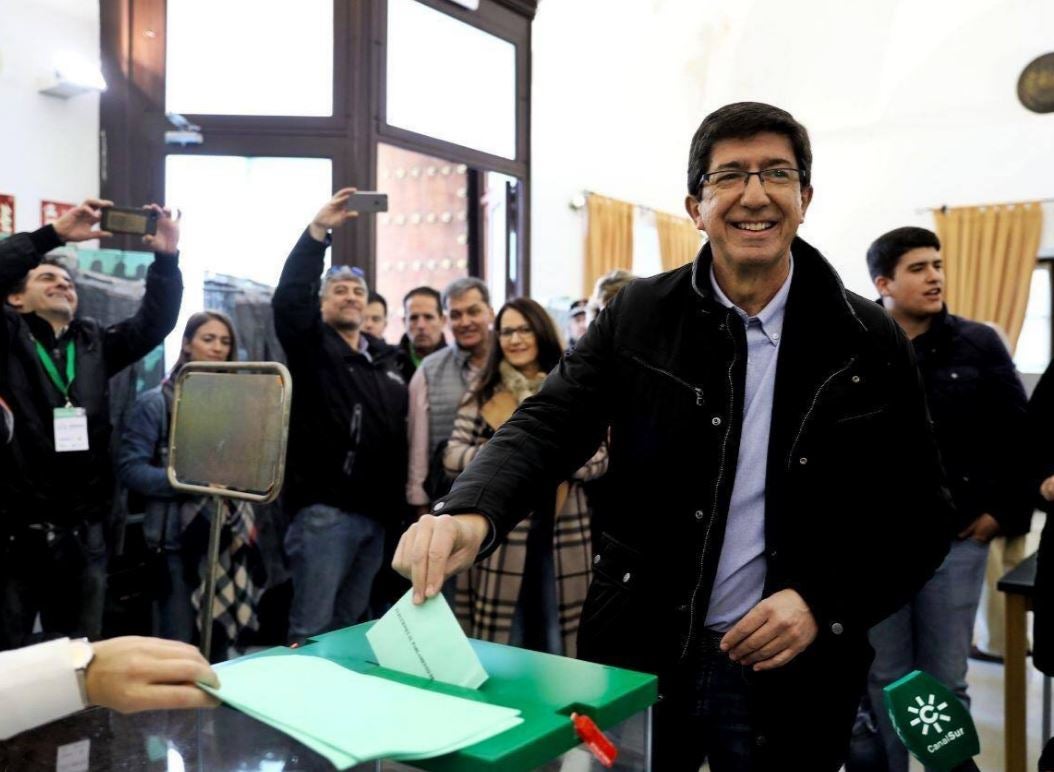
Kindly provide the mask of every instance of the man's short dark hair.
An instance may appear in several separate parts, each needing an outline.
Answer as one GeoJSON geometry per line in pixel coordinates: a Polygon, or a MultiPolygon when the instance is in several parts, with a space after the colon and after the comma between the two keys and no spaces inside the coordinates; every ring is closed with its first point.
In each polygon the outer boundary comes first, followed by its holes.
{"type": "Polygon", "coordinates": [[[367,301],[367,305],[374,303],[380,303],[384,310],[385,318],[388,314],[388,305],[386,299],[380,294],[370,290],[367,301]]]}
{"type": "MultiPolygon", "coordinates": [[[[74,283],[76,279],[75,270],[71,268],[67,261],[55,256],[45,255],[40,261],[37,267],[49,265],[63,269],[74,283]]],[[[28,277],[28,272],[8,291],[8,295],[24,292],[26,288],[28,277]]],[[[6,303],[6,298],[1,299],[6,303]]]]}
{"type": "Polygon", "coordinates": [[[411,298],[418,296],[428,297],[434,300],[436,305],[436,312],[438,316],[443,316],[443,309],[441,295],[436,289],[428,286],[419,286],[407,292],[403,299],[403,308],[405,311],[406,305],[411,298]]]}
{"type": "Polygon", "coordinates": [[[449,308],[451,301],[455,300],[473,290],[477,290],[485,304],[490,305],[490,295],[489,290],[485,282],[481,278],[469,276],[457,279],[451,282],[444,290],[442,294],[442,306],[444,309],[449,308]]]}
{"type": "Polygon", "coordinates": [[[908,226],[895,229],[882,235],[872,243],[867,252],[867,262],[872,281],[880,277],[893,278],[896,267],[901,257],[907,252],[917,248],[928,247],[940,250],[941,246],[939,239],[935,233],[927,229],[919,227],[908,226]]]}
{"type": "Polygon", "coordinates": [[[810,186],[812,158],[811,146],[807,130],[786,111],[768,104],[753,102],[742,102],[726,105],[706,116],[693,136],[690,149],[687,177],[688,194],[694,196],[699,193],[702,175],[708,171],[713,147],[720,141],[730,139],[746,139],[765,132],[770,132],[786,136],[792,146],[798,167],[801,171],[801,185],[803,189],[810,186]]]}

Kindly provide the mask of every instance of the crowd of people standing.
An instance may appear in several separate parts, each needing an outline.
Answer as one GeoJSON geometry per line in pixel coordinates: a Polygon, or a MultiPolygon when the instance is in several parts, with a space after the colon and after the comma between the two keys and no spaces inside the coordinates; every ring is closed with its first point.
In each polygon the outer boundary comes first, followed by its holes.
{"type": "MultiPolygon", "coordinates": [[[[1027,532],[1035,505],[1054,496],[1050,467],[1032,464],[1027,399],[1006,347],[992,329],[946,311],[940,240],[925,228],[900,228],[876,238],[866,257],[879,302],[848,292],[825,257],[797,234],[813,197],[808,131],[783,109],[740,102],[709,114],[692,139],[687,174],[686,212],[708,239],[693,264],[643,280],[618,272],[599,281],[593,298],[573,303],[567,344],[546,309],[530,298],[512,298],[495,311],[485,282],[466,276],[443,288],[417,287],[401,300],[407,332],[396,345],[384,340],[389,308],[356,268],[323,265],[334,232],[352,218],[347,187],[324,204],[291,249],[272,299],[274,325],[295,384],[282,506],[288,520],[283,547],[293,581],[287,640],[293,643],[377,615],[409,587],[417,603],[443,592],[470,636],[657,673],[663,698],[656,711],[655,768],[770,769],[786,758],[809,758],[809,768],[834,770],[845,761],[853,721],[873,727],[874,749],[891,771],[907,769],[907,755],[880,707],[883,687],[919,667],[943,680],[968,707],[967,660],[990,540],[1027,532]]],[[[177,220],[161,206],[142,306],[134,316],[107,327],[78,316],[75,276],[46,253],[63,243],[96,238],[101,201],[89,200],[50,226],[0,242],[0,291],[6,300],[0,346],[0,650],[27,645],[38,622],[44,637],[99,638],[108,558],[103,529],[116,477],[144,502],[144,533],[164,578],[152,634],[183,641],[197,640],[195,597],[205,568],[202,536],[210,517],[224,516],[230,554],[253,551],[253,510],[234,506],[215,512],[170,487],[165,471],[174,381],[185,363],[237,359],[237,335],[230,318],[212,310],[193,315],[183,331],[180,356],[162,385],[141,395],[112,458],[107,379],[154,349],[175,326],[181,299],[177,220]]],[[[267,578],[249,572],[246,596],[252,604],[267,578]]]]}

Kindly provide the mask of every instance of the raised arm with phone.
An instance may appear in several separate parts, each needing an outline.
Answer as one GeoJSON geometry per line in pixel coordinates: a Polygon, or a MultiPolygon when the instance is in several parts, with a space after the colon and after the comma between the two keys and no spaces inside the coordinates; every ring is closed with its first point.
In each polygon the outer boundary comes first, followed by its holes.
{"type": "Polygon", "coordinates": [[[320,208],[288,256],[272,301],[277,335],[288,355],[288,365],[296,385],[293,399],[284,497],[286,508],[294,516],[284,544],[291,563],[294,596],[290,616],[290,640],[295,641],[358,622],[368,602],[370,586],[383,561],[384,531],[402,511],[405,481],[407,389],[401,375],[401,351],[377,338],[361,333],[369,293],[364,273],[353,266],[335,264],[325,271],[325,255],[331,241],[330,233],[359,214],[347,208],[356,189],[344,187],[320,208]]]}

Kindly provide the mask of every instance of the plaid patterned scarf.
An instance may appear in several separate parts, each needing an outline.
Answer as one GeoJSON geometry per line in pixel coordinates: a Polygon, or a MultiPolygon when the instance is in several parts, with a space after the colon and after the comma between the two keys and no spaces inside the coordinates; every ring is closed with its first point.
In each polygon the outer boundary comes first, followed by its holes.
{"type": "MultiPolygon", "coordinates": [[[[607,469],[607,445],[602,445],[592,459],[574,475],[574,479],[559,486],[547,510],[535,513],[517,525],[491,555],[456,578],[455,613],[468,636],[501,643],[509,642],[526,566],[528,536],[534,516],[553,518],[553,551],[558,621],[564,655],[574,657],[581,612],[591,578],[590,512],[581,482],[601,476],[607,469]]],[[[476,453],[494,434],[498,424],[520,403],[538,390],[542,379],[531,382],[514,371],[508,373],[502,362],[503,384],[491,400],[482,407],[472,398],[460,407],[444,458],[444,464],[448,472],[455,475],[467,467],[476,453]],[[513,402],[511,409],[505,402],[513,402]]]]}
{"type": "MultiPolygon", "coordinates": [[[[236,644],[243,632],[259,630],[257,609],[266,584],[266,571],[256,543],[256,528],[252,506],[248,502],[224,499],[221,507],[226,516],[221,535],[218,561],[216,567],[216,588],[212,606],[212,617],[224,630],[230,645],[236,644]]],[[[191,599],[200,633],[200,612],[208,568],[206,555],[202,560],[200,571],[201,583],[194,591],[191,599]]]]}

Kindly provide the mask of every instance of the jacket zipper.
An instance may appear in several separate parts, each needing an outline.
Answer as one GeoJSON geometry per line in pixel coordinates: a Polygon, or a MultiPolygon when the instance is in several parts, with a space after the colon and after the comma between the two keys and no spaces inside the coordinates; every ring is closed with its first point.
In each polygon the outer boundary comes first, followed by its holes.
{"type": "Polygon", "coordinates": [[[358,448],[361,443],[362,413],[362,403],[356,403],[354,407],[351,421],[349,434],[353,442],[351,449],[347,452],[342,470],[345,476],[350,477],[353,471],[358,448]]]}
{"type": "Polygon", "coordinates": [[[787,456],[787,470],[791,468],[796,450],[806,425],[814,410],[823,391],[834,378],[848,370],[856,362],[856,356],[852,356],[844,366],[829,375],[818,388],[804,417],[787,456]]]}
{"type": "Polygon", "coordinates": [[[693,385],[673,374],[667,371],[654,366],[635,355],[630,355],[631,359],[647,369],[671,379],[680,385],[695,393],[696,399],[696,406],[701,407],[705,404],[703,392],[702,388],[693,385]]]}
{"type": "MultiPolygon", "coordinates": [[[[727,457],[727,449],[733,422],[730,417],[726,424],[725,434],[723,438],[718,473],[714,489],[714,497],[711,514],[704,533],[704,540],[699,560],[697,583],[693,591],[689,607],[689,628],[681,654],[680,659],[685,659],[693,638],[696,618],[696,608],[698,595],[703,583],[704,569],[711,530],[714,523],[719,502],[720,490],[725,472],[727,457]]],[[[734,369],[737,361],[738,353],[735,347],[735,340],[730,328],[726,323],[725,328],[733,344],[733,355],[728,368],[728,378],[730,399],[734,407],[734,369]]]]}

